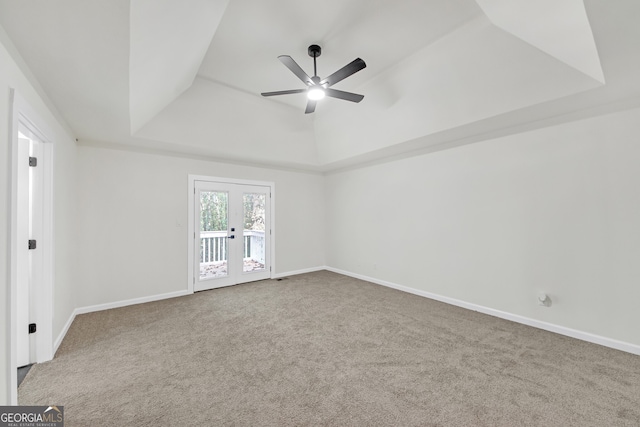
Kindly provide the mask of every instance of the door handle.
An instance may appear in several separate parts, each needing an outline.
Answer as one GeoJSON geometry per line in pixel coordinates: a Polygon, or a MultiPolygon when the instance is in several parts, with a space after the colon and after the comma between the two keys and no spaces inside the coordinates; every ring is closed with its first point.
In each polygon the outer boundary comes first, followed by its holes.
{"type": "Polygon", "coordinates": [[[235,239],[235,236],[233,235],[231,235],[226,237],[229,239],[235,239]]]}

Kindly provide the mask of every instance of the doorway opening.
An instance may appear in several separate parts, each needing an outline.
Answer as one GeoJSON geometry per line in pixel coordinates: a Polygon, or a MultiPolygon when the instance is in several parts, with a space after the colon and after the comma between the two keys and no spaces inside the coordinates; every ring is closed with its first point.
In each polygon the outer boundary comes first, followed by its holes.
{"type": "Polygon", "coordinates": [[[47,135],[51,134],[35,112],[18,93],[12,90],[11,149],[11,222],[9,267],[10,271],[10,374],[10,404],[17,405],[18,368],[51,360],[53,356],[53,273],[52,168],[53,143],[47,135]]]}

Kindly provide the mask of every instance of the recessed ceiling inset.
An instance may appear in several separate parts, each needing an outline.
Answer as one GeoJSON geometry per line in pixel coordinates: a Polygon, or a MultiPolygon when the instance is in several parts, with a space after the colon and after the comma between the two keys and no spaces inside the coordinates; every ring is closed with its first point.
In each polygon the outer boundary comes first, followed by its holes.
{"type": "Polygon", "coordinates": [[[311,45],[308,49],[309,56],[313,57],[314,63],[314,77],[309,77],[299,65],[289,55],[282,55],[277,58],[288,68],[304,83],[308,86],[306,89],[297,89],[262,93],[261,95],[267,97],[281,95],[302,93],[307,92],[308,101],[305,114],[313,113],[316,107],[317,101],[327,96],[358,103],[365,97],[363,95],[337,90],[330,87],[366,67],[366,63],[362,59],[358,58],[345,66],[328,77],[322,80],[317,75],[316,58],[321,55],[321,47],[317,45],[311,45]]]}
{"type": "Polygon", "coordinates": [[[226,10],[229,0],[193,0],[187,8],[182,0],[131,0],[129,18],[130,27],[129,34],[130,43],[129,58],[129,101],[131,134],[135,134],[143,126],[189,88],[193,83],[203,59],[226,10]]]}
{"type": "Polygon", "coordinates": [[[599,56],[583,0],[476,0],[486,15],[493,24],[587,75],[600,83],[605,84],[604,74],[602,70],[599,56]]]}

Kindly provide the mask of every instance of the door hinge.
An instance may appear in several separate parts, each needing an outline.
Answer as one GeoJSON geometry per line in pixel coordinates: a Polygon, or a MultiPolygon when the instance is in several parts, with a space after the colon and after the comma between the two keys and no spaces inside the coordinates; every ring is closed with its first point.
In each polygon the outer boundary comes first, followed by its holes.
{"type": "Polygon", "coordinates": [[[31,323],[30,325],[29,323],[28,333],[31,334],[36,332],[36,323],[31,323]]]}
{"type": "Polygon", "coordinates": [[[28,249],[31,250],[36,249],[36,240],[29,240],[28,243],[28,249]]]}
{"type": "Polygon", "coordinates": [[[29,166],[32,167],[36,167],[37,165],[37,158],[35,157],[29,157],[29,166]]]}

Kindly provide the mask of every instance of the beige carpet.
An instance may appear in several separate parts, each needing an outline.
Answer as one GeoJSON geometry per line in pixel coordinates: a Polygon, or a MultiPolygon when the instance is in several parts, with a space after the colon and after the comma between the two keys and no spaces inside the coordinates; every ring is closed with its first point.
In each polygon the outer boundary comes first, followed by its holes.
{"type": "Polygon", "coordinates": [[[65,405],[66,426],[276,426],[299,425],[348,426],[640,426],[640,357],[568,338],[328,272],[319,272],[291,277],[282,281],[265,281],[205,292],[185,297],[78,316],[53,361],[34,366],[19,389],[20,405],[65,405]]]}

